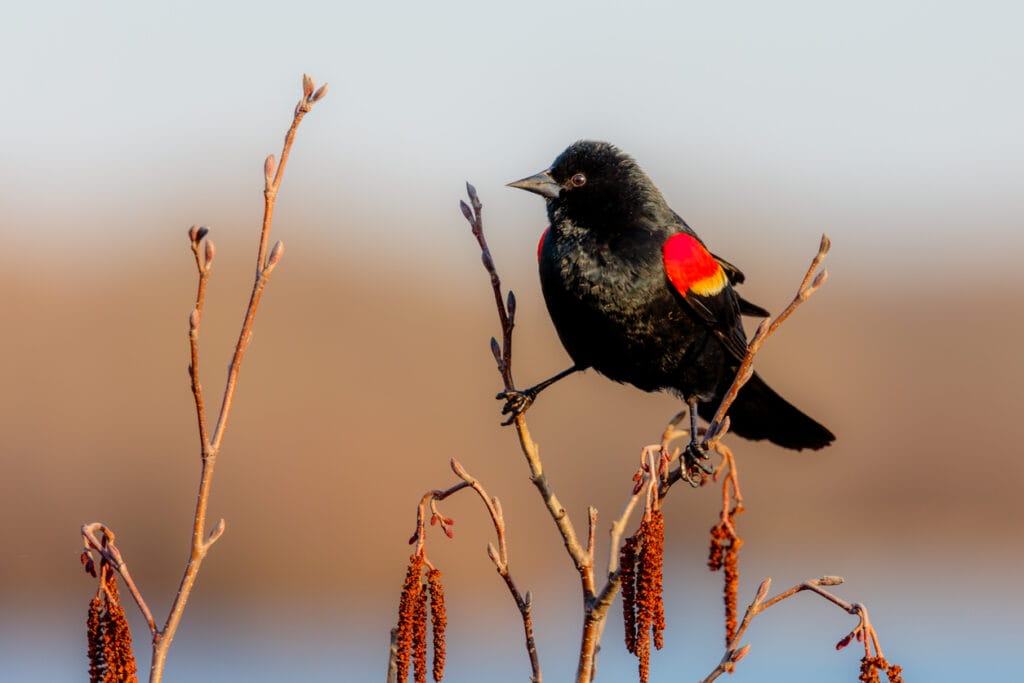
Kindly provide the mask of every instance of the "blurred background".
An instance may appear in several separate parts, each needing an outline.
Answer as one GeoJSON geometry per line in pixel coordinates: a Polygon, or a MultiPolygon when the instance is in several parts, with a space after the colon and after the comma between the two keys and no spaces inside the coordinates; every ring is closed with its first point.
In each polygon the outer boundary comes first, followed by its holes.
{"type": "MultiPolygon", "coordinates": [[[[535,270],[535,244],[546,222],[541,200],[503,184],[545,168],[566,145],[582,137],[610,140],[635,156],[711,248],[746,271],[745,296],[778,312],[791,297],[824,231],[833,239],[829,284],[768,342],[757,366],[778,390],[834,430],[839,442],[821,454],[796,454],[734,438],[746,495],[741,602],[769,575],[780,589],[823,573],[846,576],[841,596],[868,604],[887,656],[918,681],[1008,680],[1006,656],[1020,645],[1021,463],[1021,273],[1024,161],[1021,8],[1011,3],[618,3],[524,1],[500,6],[477,3],[21,3],[8,9],[0,33],[4,99],[0,112],[0,282],[3,334],[0,338],[0,512],[9,530],[0,570],[0,681],[73,681],[87,678],[83,621],[95,583],[79,567],[79,525],[92,520],[110,524],[150,605],[161,620],[175,592],[186,556],[199,461],[187,367],[187,322],[196,283],[186,232],[191,223],[208,225],[218,249],[201,336],[202,376],[209,405],[215,406],[251,283],[260,218],[263,157],[278,152],[306,71],[331,90],[301,127],[281,192],[272,236],[288,246],[263,300],[214,483],[210,515],[227,520],[227,533],[208,555],[169,658],[166,681],[382,681],[419,495],[454,482],[447,463],[454,456],[504,502],[513,576],[534,595],[539,654],[547,681],[570,680],[579,638],[578,581],[531,484],[513,432],[498,426],[500,384],[487,343],[499,326],[478,251],[457,206],[467,179],[481,192],[489,240],[501,274],[521,302],[514,366],[519,383],[529,385],[568,365],[544,310],[535,270]]],[[[603,533],[626,499],[641,446],[655,441],[678,404],[587,373],[551,388],[529,414],[549,477],[578,526],[594,504],[603,533]]],[[[524,681],[529,676],[519,617],[484,551],[492,533],[478,501],[463,494],[442,506],[457,521],[454,541],[433,531],[427,551],[445,575],[450,614],[448,680],[524,681]]],[[[667,648],[653,657],[652,681],[697,680],[714,668],[722,651],[721,576],[706,571],[707,532],[716,519],[718,488],[678,489],[667,500],[667,648]]],[[[858,647],[833,651],[855,620],[824,602],[802,595],[757,618],[747,635],[752,648],[734,680],[848,681],[857,678],[858,647]]],[[[633,680],[617,616],[606,631],[598,680],[633,680]]],[[[140,670],[148,671],[148,636],[130,604],[140,670]]]]}

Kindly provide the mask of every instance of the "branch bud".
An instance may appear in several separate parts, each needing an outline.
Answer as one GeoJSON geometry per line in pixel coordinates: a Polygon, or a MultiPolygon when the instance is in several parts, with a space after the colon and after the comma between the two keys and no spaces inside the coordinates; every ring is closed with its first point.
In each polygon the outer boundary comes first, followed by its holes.
{"type": "Polygon", "coordinates": [[[326,83],[316,90],[312,96],[311,101],[315,103],[323,98],[327,93],[328,89],[328,85],[326,83]]]}
{"type": "Polygon", "coordinates": [[[827,270],[823,270],[817,274],[811,285],[812,289],[816,289],[825,283],[828,277],[828,273],[827,270]]]}
{"type": "Polygon", "coordinates": [[[509,290],[507,297],[506,307],[508,316],[510,320],[514,320],[516,309],[516,298],[513,291],[509,290]]]}
{"type": "Polygon", "coordinates": [[[754,601],[755,605],[763,601],[767,595],[771,585],[772,581],[770,577],[763,580],[759,587],[756,595],[754,601]]]}
{"type": "Polygon", "coordinates": [[[205,248],[204,252],[205,262],[206,267],[209,268],[213,261],[216,253],[215,246],[211,239],[205,242],[205,248]]]}
{"type": "Polygon", "coordinates": [[[485,268],[488,272],[492,272],[496,269],[491,255],[488,250],[484,250],[481,254],[481,259],[483,264],[485,268]]]}
{"type": "Polygon", "coordinates": [[[736,663],[742,660],[749,652],[751,645],[747,644],[742,648],[732,654],[731,658],[731,662],[736,663]]]}
{"type": "Polygon", "coordinates": [[[284,248],[283,242],[279,240],[274,245],[268,258],[267,267],[269,269],[273,268],[282,259],[284,248]]]}
{"type": "Polygon", "coordinates": [[[842,584],[845,580],[843,577],[834,575],[827,575],[820,578],[817,585],[826,586],[833,586],[842,584]]]}
{"type": "Polygon", "coordinates": [[[200,228],[196,225],[192,225],[188,232],[189,238],[191,242],[195,243],[199,241],[198,233],[200,228]]]}
{"type": "Polygon", "coordinates": [[[477,213],[479,213],[479,211],[482,207],[482,203],[480,201],[475,187],[467,181],[466,184],[467,192],[470,198],[472,204],[477,213]]]}
{"type": "Polygon", "coordinates": [[[189,317],[189,327],[192,332],[198,329],[200,321],[200,313],[198,309],[193,309],[189,317]]]}
{"type": "Polygon", "coordinates": [[[819,249],[819,255],[824,255],[828,253],[831,247],[831,241],[827,234],[823,233],[821,239],[819,249]]]}
{"type": "Polygon", "coordinates": [[[265,160],[264,169],[265,180],[268,186],[269,186],[273,179],[276,168],[276,160],[273,154],[269,154],[265,160]]]}
{"type": "Polygon", "coordinates": [[[315,85],[313,79],[307,74],[303,74],[302,81],[303,94],[304,98],[309,98],[314,91],[315,85]]]}
{"type": "Polygon", "coordinates": [[[487,553],[489,557],[495,564],[500,566],[500,559],[497,551],[492,542],[488,542],[487,547],[487,553]]]}
{"type": "Polygon", "coordinates": [[[465,218],[472,224],[473,222],[473,217],[472,212],[470,208],[464,200],[460,200],[460,208],[465,218]]]}
{"type": "Polygon", "coordinates": [[[492,336],[490,345],[492,353],[497,363],[500,365],[503,363],[502,352],[499,342],[492,336]]]}

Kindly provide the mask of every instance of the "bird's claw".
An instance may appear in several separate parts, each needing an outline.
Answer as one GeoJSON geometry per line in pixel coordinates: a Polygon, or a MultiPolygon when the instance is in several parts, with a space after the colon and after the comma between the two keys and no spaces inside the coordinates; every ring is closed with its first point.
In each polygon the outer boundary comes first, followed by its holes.
{"type": "Polygon", "coordinates": [[[536,397],[536,392],[528,389],[522,391],[511,389],[497,394],[495,399],[506,401],[501,411],[503,415],[509,415],[508,419],[502,422],[503,427],[512,424],[517,416],[524,413],[532,404],[536,397]]]}
{"type": "Polygon", "coordinates": [[[702,484],[706,475],[714,474],[714,468],[707,462],[710,457],[706,447],[701,442],[691,441],[684,450],[682,468],[682,478],[693,487],[697,487],[702,484]]]}

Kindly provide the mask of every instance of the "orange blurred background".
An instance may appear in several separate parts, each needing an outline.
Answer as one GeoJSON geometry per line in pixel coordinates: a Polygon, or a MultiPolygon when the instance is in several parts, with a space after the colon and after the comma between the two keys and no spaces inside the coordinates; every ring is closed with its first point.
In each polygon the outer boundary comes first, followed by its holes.
{"type": "MultiPolygon", "coordinates": [[[[1020,634],[1021,487],[1021,332],[1022,101],[1007,66],[1023,55],[1003,22],[936,9],[921,28],[913,11],[870,6],[843,16],[806,4],[778,15],[759,8],[737,20],[719,8],[657,10],[638,16],[604,4],[479,11],[474,5],[404,8],[400,25],[373,9],[253,6],[250,28],[238,31],[227,9],[100,7],[78,16],[69,4],[57,17],[23,6],[4,45],[13,82],[3,117],[0,280],[3,302],[0,514],[9,521],[8,550],[0,567],[0,680],[83,680],[87,671],[83,622],[94,585],[78,565],[81,523],[109,524],[157,618],[165,616],[185,562],[199,461],[187,367],[187,322],[196,283],[186,232],[190,223],[208,224],[218,249],[201,336],[202,379],[213,414],[251,283],[261,206],[262,155],[276,152],[305,69],[332,90],[302,125],[280,197],[273,236],[288,247],[263,300],[217,471],[210,510],[228,529],[206,560],[169,658],[167,681],[381,680],[420,494],[453,483],[447,462],[454,456],[504,502],[513,575],[534,596],[538,647],[548,681],[571,677],[580,627],[576,576],[528,478],[513,431],[499,427],[498,378],[487,341],[500,330],[478,251],[457,206],[466,178],[477,185],[498,270],[520,300],[514,371],[525,386],[568,364],[544,311],[534,267],[536,241],[545,222],[541,201],[502,185],[543,168],[578,136],[608,139],[633,154],[712,249],[746,271],[745,296],[777,312],[790,300],[824,230],[833,238],[829,283],[767,343],[757,368],[779,391],[833,429],[839,442],[822,454],[795,454],[733,438],[745,486],[741,602],[769,575],[779,589],[827,573],[847,577],[837,593],[868,605],[887,655],[916,680],[999,679],[1020,634]],[[954,33],[973,46],[950,57],[943,48],[954,33]]],[[[598,507],[603,531],[625,502],[641,446],[655,441],[678,404],[586,373],[547,391],[528,415],[551,481],[580,529],[589,504],[598,507]]],[[[453,541],[434,531],[427,548],[445,576],[450,611],[449,680],[522,680],[529,675],[518,616],[484,551],[492,535],[478,501],[464,494],[441,506],[457,522],[453,541]]],[[[721,578],[706,571],[707,534],[718,508],[717,489],[678,490],[667,501],[667,649],[653,656],[652,680],[697,679],[712,670],[722,653],[721,578]]],[[[757,618],[735,680],[853,680],[857,649],[832,650],[854,621],[829,605],[802,595],[757,618]]],[[[613,617],[599,662],[599,680],[631,680],[636,671],[613,617]]],[[[141,669],[149,662],[144,625],[130,609],[141,669]]]]}

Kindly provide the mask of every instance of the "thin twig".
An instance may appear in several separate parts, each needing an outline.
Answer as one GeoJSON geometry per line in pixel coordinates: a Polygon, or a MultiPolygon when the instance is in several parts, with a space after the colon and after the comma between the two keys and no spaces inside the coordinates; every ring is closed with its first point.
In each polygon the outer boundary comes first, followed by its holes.
{"type": "Polygon", "coordinates": [[[455,474],[474,490],[487,508],[496,532],[498,548],[488,544],[488,554],[505,583],[521,614],[527,651],[530,659],[532,672],[531,679],[532,683],[542,683],[542,676],[532,624],[532,601],[529,593],[521,594],[510,573],[507,546],[506,529],[503,514],[499,500],[490,496],[479,481],[473,477],[453,457],[451,467],[455,474]]]}
{"type": "Polygon", "coordinates": [[[848,602],[821,587],[843,584],[844,578],[836,576],[825,576],[819,579],[811,579],[795,586],[771,598],[765,599],[771,584],[771,578],[766,578],[760,585],[754,599],[748,607],[735,635],[727,645],[725,653],[718,665],[701,683],[710,683],[725,673],[731,673],[736,663],[749,653],[750,646],[739,647],[746,630],[754,617],[775,605],[803,591],[810,591],[834,604],[848,613],[859,618],[857,626],[840,642],[839,647],[861,634],[865,641],[866,649],[868,644],[873,645],[878,656],[883,656],[878,644],[877,635],[871,625],[866,608],[862,604],[848,602]]]}
{"type": "Polygon", "coordinates": [[[723,427],[725,418],[743,385],[749,380],[753,372],[753,361],[763,344],[799,306],[818,290],[827,281],[827,271],[823,270],[814,275],[830,249],[831,243],[827,235],[823,234],[820,241],[819,248],[804,277],[793,300],[775,319],[762,321],[748,347],[746,354],[734,380],[719,406],[705,433],[704,446],[709,447],[712,440],[723,436],[727,432],[723,427]]]}
{"type": "MultiPolygon", "coordinates": [[[[580,577],[585,613],[580,656],[576,680],[583,683],[591,680],[595,655],[603,622],[591,619],[591,610],[597,596],[592,559],[580,541],[571,519],[555,493],[543,470],[538,447],[531,436],[523,413],[516,413],[513,419],[520,445],[530,470],[531,481],[539,492],[563,540],[564,545],[580,577]]],[[[481,260],[489,275],[502,331],[502,343],[492,338],[491,347],[506,391],[513,391],[515,386],[512,374],[512,334],[515,324],[516,298],[510,290],[506,299],[502,294],[501,282],[483,232],[482,206],[474,186],[466,183],[470,203],[460,202],[460,206],[481,249],[481,260]]]]}
{"type": "MultiPolygon", "coordinates": [[[[719,405],[714,416],[704,432],[703,445],[707,450],[715,450],[715,444],[728,432],[729,423],[728,412],[741,389],[749,380],[753,373],[753,362],[764,343],[794,311],[827,281],[827,270],[816,271],[829,251],[831,243],[827,235],[822,234],[818,250],[803,278],[796,294],[788,306],[774,319],[762,321],[748,345],[745,356],[732,383],[719,405]]],[[[663,480],[659,494],[663,498],[674,483],[683,478],[685,465],[681,463],[663,480]]]]}
{"type": "Polygon", "coordinates": [[[278,242],[267,257],[267,247],[276,197],[298,125],[314,104],[326,94],[326,85],[314,91],[313,79],[303,75],[303,95],[296,107],[291,125],[285,138],[280,164],[276,169],[273,156],[268,157],[264,165],[265,185],[265,208],[257,256],[256,277],[229,369],[216,426],[210,435],[203,391],[199,378],[199,355],[198,342],[207,285],[216,251],[212,242],[204,239],[209,231],[206,227],[192,226],[189,236],[197,268],[198,280],[195,306],[189,318],[189,371],[200,440],[201,470],[191,537],[190,552],[178,590],[162,629],[158,627],[113,539],[113,532],[100,523],[83,525],[82,531],[86,552],[96,552],[121,575],[146,619],[152,635],[151,683],[158,683],[162,678],[169,647],[175,635],[203,559],[225,530],[225,522],[222,518],[211,532],[206,533],[207,508],[216,458],[224,436],[242,361],[252,335],[252,328],[264,288],[283,253],[283,244],[278,242]],[[106,543],[100,542],[94,534],[98,529],[104,532],[106,543]]]}
{"type": "Polygon", "coordinates": [[[81,528],[81,532],[86,551],[94,551],[100,555],[120,574],[144,617],[151,632],[155,636],[157,631],[155,622],[151,612],[135,582],[132,577],[120,551],[114,543],[115,535],[105,524],[97,523],[84,524],[81,528]],[[102,532],[107,543],[100,542],[94,534],[98,531],[102,532]]]}

